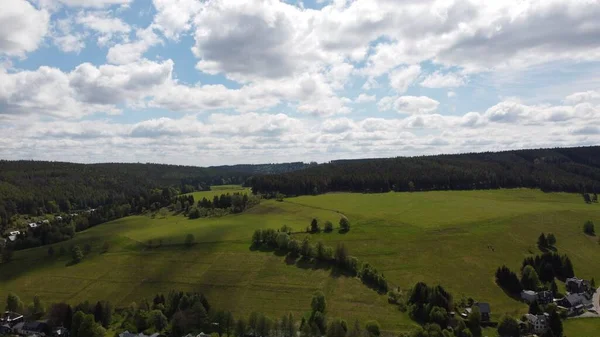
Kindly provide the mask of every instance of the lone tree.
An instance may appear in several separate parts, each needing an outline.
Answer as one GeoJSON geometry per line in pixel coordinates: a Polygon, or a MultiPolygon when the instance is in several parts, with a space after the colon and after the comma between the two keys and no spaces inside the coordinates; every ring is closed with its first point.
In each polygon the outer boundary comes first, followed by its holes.
{"type": "Polygon", "coordinates": [[[374,337],[380,336],[380,326],[378,322],[374,320],[373,320],[366,322],[365,330],[368,332],[369,336],[374,337]]]}
{"type": "Polygon", "coordinates": [[[53,255],[54,257],[55,251],[54,249],[51,245],[48,249],[48,256],[52,257],[53,255]]]}
{"type": "Polygon", "coordinates": [[[595,235],[595,231],[594,224],[591,220],[587,220],[589,221],[586,221],[583,227],[583,229],[584,233],[588,235],[593,236],[595,235]]]}
{"type": "Polygon", "coordinates": [[[74,246],[71,253],[72,253],[72,259],[74,263],[80,263],[83,259],[84,255],[80,247],[78,246],[74,246]]]}
{"type": "Polygon", "coordinates": [[[520,331],[518,323],[515,319],[509,316],[503,316],[499,324],[497,331],[500,336],[511,337],[519,337],[520,335],[520,331]]]}
{"type": "Polygon", "coordinates": [[[15,312],[19,311],[23,308],[23,304],[20,299],[17,295],[13,293],[9,293],[6,300],[6,310],[8,311],[15,312]]]}
{"type": "Polygon", "coordinates": [[[326,221],[324,227],[324,232],[327,232],[328,233],[333,231],[333,225],[331,221],[326,221]]]}
{"type": "Polygon", "coordinates": [[[195,242],[195,238],[193,234],[187,234],[185,240],[185,244],[187,247],[191,247],[195,242]]]}
{"type": "Polygon", "coordinates": [[[320,226],[319,228],[318,220],[315,218],[313,218],[311,222],[310,229],[311,232],[316,233],[320,231],[320,226]]]}
{"type": "Polygon", "coordinates": [[[350,229],[350,225],[349,220],[345,217],[341,217],[339,222],[340,228],[343,232],[348,232],[350,229]]]}

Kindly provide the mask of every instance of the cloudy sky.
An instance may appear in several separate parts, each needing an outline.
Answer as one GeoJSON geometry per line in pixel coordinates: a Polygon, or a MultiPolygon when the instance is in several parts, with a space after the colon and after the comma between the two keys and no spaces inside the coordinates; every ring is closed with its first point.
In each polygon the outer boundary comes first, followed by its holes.
{"type": "Polygon", "coordinates": [[[286,0],[0,0],[0,158],[93,162],[154,162],[199,165],[324,160],[344,158],[377,157],[600,144],[600,0],[481,0],[286,0]]]}

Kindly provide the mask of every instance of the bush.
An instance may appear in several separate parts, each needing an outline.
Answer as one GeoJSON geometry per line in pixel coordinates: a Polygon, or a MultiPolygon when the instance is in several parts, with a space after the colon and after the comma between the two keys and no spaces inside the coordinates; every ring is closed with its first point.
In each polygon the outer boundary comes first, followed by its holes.
{"type": "Polygon", "coordinates": [[[327,232],[328,233],[333,231],[333,223],[330,221],[326,221],[324,227],[324,232],[327,232]]]}
{"type": "Polygon", "coordinates": [[[346,232],[348,232],[350,229],[350,225],[349,221],[346,217],[342,217],[339,222],[340,227],[341,231],[346,232]]]}
{"type": "Polygon", "coordinates": [[[72,253],[72,258],[74,263],[78,263],[82,261],[84,256],[84,255],[80,247],[78,246],[74,246],[71,253],[72,253]]]}
{"type": "Polygon", "coordinates": [[[589,221],[586,221],[583,227],[583,230],[585,234],[593,236],[595,235],[595,231],[594,224],[591,220],[587,220],[589,221]]]}
{"type": "Polygon", "coordinates": [[[195,242],[195,238],[193,234],[187,234],[185,240],[185,244],[187,247],[191,247],[195,242]]]}
{"type": "Polygon", "coordinates": [[[367,322],[365,328],[371,337],[378,336],[380,336],[380,326],[378,322],[374,320],[372,320],[367,322]]]}

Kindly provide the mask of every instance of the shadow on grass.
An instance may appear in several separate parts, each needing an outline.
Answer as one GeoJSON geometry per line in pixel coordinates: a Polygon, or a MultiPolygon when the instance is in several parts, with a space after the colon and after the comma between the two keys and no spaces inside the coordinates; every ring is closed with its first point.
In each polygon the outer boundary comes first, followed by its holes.
{"type": "MultiPolygon", "coordinates": [[[[330,271],[330,276],[335,278],[342,277],[356,277],[355,274],[343,268],[341,268],[331,261],[320,261],[314,258],[310,258],[308,259],[302,256],[291,255],[291,253],[270,247],[261,245],[262,246],[250,246],[249,250],[255,252],[271,253],[276,256],[281,257],[285,257],[284,260],[285,264],[289,266],[295,266],[298,268],[306,270],[323,270],[330,271]]],[[[377,291],[376,287],[372,287],[367,284],[363,283],[366,286],[377,291]]]]}

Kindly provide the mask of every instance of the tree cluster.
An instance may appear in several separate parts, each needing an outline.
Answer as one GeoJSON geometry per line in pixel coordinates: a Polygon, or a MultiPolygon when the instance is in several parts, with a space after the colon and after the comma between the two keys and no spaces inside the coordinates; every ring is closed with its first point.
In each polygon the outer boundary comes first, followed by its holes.
{"type": "Polygon", "coordinates": [[[443,287],[439,285],[434,287],[433,288],[422,282],[418,282],[411,290],[407,302],[409,315],[413,319],[421,323],[434,323],[443,328],[447,326],[449,317],[448,312],[452,310],[453,305],[452,300],[452,295],[446,291],[443,287]]]}
{"type": "Polygon", "coordinates": [[[594,223],[590,220],[589,220],[585,222],[583,228],[584,233],[588,235],[593,236],[595,235],[595,230],[594,223]]]}
{"type": "Polygon", "coordinates": [[[357,258],[350,256],[345,245],[341,243],[334,248],[327,246],[320,242],[315,245],[311,243],[307,236],[301,241],[291,238],[290,234],[281,230],[277,231],[273,229],[258,229],[253,233],[252,240],[252,246],[256,248],[261,247],[266,247],[286,252],[293,257],[301,257],[307,260],[313,259],[317,262],[332,264],[352,275],[357,275],[364,283],[380,292],[384,293],[388,291],[388,285],[387,281],[382,273],[368,263],[360,264],[357,258]]]}
{"type": "Polygon", "coordinates": [[[580,193],[592,191],[594,194],[600,186],[600,147],[566,148],[477,153],[454,155],[444,155],[402,158],[346,160],[335,161],[288,173],[251,177],[248,182],[254,193],[260,193],[268,197],[280,193],[290,196],[319,194],[334,191],[372,193],[396,191],[458,190],[509,188],[525,187],[530,188],[539,188],[545,191],[562,191],[580,193]]]}
{"type": "Polygon", "coordinates": [[[203,217],[216,216],[220,216],[231,213],[240,213],[247,209],[257,205],[261,200],[255,196],[248,196],[248,194],[236,193],[232,194],[226,193],[228,194],[215,195],[212,201],[206,198],[199,200],[196,206],[191,208],[187,214],[189,218],[193,219],[203,217]]]}
{"type": "Polygon", "coordinates": [[[546,253],[533,257],[526,257],[522,263],[522,272],[527,265],[531,266],[538,276],[540,281],[544,283],[551,282],[555,278],[564,281],[569,278],[574,276],[573,264],[567,255],[560,255],[556,253],[546,253]]]}

